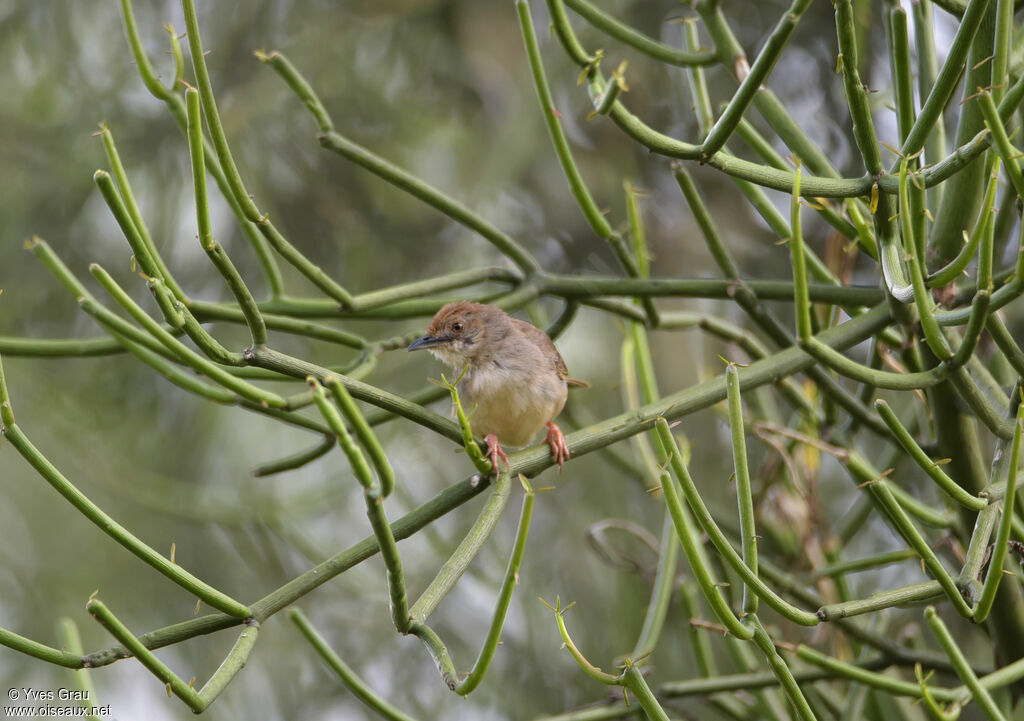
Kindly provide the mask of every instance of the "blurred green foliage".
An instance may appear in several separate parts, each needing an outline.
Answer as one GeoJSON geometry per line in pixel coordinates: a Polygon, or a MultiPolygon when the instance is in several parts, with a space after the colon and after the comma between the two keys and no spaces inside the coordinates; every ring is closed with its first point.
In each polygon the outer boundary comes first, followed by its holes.
{"type": "MultiPolygon", "coordinates": [[[[200,9],[200,22],[224,126],[249,190],[296,246],[354,293],[503,260],[472,233],[371,175],[318,149],[308,112],[252,51],[280,49],[303,71],[345,134],[443,189],[524,243],[549,271],[617,273],[614,255],[591,232],[567,189],[543,126],[511,3],[256,0],[200,9]]],[[[160,551],[175,543],[177,561],[236,597],[258,597],[367,534],[362,504],[337,455],[282,477],[253,478],[250,468],[311,444],[310,436],[234,408],[219,408],[178,391],[131,358],[25,359],[4,356],[7,379],[20,421],[48,457],[98,503],[160,551]]],[[[45,238],[81,277],[93,260],[111,269],[140,300],[149,299],[130,269],[130,252],[91,181],[94,169],[106,166],[96,124],[108,123],[154,238],[187,291],[203,301],[229,298],[196,242],[186,141],[162,105],[145,92],[123,38],[116,3],[13,3],[0,14],[0,166],[7,172],[0,199],[0,335],[79,338],[100,331],[22,246],[32,234],[45,238]]],[[[609,669],[640,632],[657,558],[635,535],[602,531],[621,548],[618,561],[596,550],[594,525],[613,517],[660,535],[662,506],[636,489],[642,479],[591,453],[538,481],[558,488],[539,497],[521,578],[494,668],[468,704],[447,691],[415,640],[398,636],[389,624],[385,581],[377,559],[353,569],[310,595],[307,611],[332,644],[385,698],[421,719],[525,719],[595,701],[594,684],[575,667],[538,595],[582,602],[568,620],[589,658],[609,669]]],[[[111,639],[83,610],[96,588],[136,633],[189,617],[195,601],[120,549],[63,503],[6,446],[0,454],[0,529],[0,626],[59,647],[58,618],[78,619],[86,651],[107,647],[111,639]]],[[[716,275],[663,158],[654,159],[604,119],[585,120],[590,107],[576,83],[578,71],[548,34],[545,9],[534,7],[548,77],[580,170],[599,204],[624,218],[623,180],[640,187],[654,276],[716,275]]],[[[248,666],[210,712],[217,718],[370,718],[280,618],[266,625],[248,666]]],[[[819,2],[806,15],[770,84],[845,175],[861,173],[836,65],[832,7],[819,2]]],[[[595,386],[567,409],[571,425],[583,426],[623,410],[618,353],[624,327],[586,309],[559,344],[572,372],[595,386]]],[[[457,660],[473,658],[486,627],[515,526],[510,512],[467,576],[432,619],[457,660]]],[[[393,517],[419,504],[470,470],[449,442],[401,421],[379,431],[400,478],[393,517]]],[[[758,277],[790,279],[789,256],[724,176],[697,168],[703,194],[742,267],[758,277]]],[[[629,106],[665,132],[684,139],[697,134],[683,72],[615,45],[608,58],[629,60],[629,106]]],[[[694,333],[651,335],[662,389],[680,389],[722,371],[719,355],[739,360],[735,347],[694,333]]],[[[834,460],[823,456],[820,474],[834,484],[814,491],[821,515],[808,519],[766,490],[764,503],[786,519],[765,531],[764,545],[781,557],[800,548],[809,521],[831,531],[858,495],[837,480],[834,460]]],[[[681,424],[696,449],[692,471],[712,507],[731,507],[729,433],[720,411],[707,411],[681,424]]],[[[158,682],[132,661],[95,674],[98,696],[124,718],[187,718],[186,707],[162,700],[158,682]]],[[[476,507],[462,509],[400,545],[414,594],[473,520],[476,507]]],[[[670,44],[679,45],[685,5],[620,1],[605,4],[607,11],[670,44]]],[[[158,653],[184,677],[208,678],[234,639],[218,635],[197,638],[158,653]]],[[[858,2],[864,79],[870,88],[888,86],[881,12],[858,2]]],[[[373,382],[401,395],[419,388],[440,369],[399,351],[384,355],[373,382]]],[[[184,28],[178,4],[136,2],[135,11],[150,57],[169,73],[162,23],[184,28]]],[[[70,673],[2,651],[0,677],[14,687],[70,686],[70,673]]],[[[729,9],[741,42],[752,53],[786,5],[773,1],[729,9]]],[[[259,277],[258,264],[222,201],[213,200],[214,232],[246,278],[259,277]]],[[[696,675],[684,622],[669,625],[652,663],[682,678],[696,675]]],[[[351,361],[350,351],[290,337],[281,348],[326,365],[351,361]]],[[[925,578],[912,563],[871,573],[853,595],[925,578]]],[[[892,533],[878,521],[849,547],[851,557],[891,549],[892,533]]],[[[426,319],[354,323],[369,338],[385,338],[417,330],[426,319]]],[[[740,322],[739,310],[709,301],[664,300],[664,308],[713,309],[740,322]]],[[[819,250],[836,248],[822,220],[807,218],[805,235],[819,250]]],[[[888,612],[887,632],[893,636],[921,622],[917,610],[888,612]]],[[[751,446],[751,467],[769,475],[778,461],[767,446],[751,446]]],[[[245,345],[244,328],[214,326],[232,350],[245,345]]],[[[709,70],[714,101],[728,100],[724,69],[709,70]]],[[[590,48],[614,44],[583,25],[580,35],[590,48]]],[[[894,136],[895,120],[882,112],[880,126],[894,136]]],[[[935,501],[933,489],[918,479],[915,490],[935,501]]]]}

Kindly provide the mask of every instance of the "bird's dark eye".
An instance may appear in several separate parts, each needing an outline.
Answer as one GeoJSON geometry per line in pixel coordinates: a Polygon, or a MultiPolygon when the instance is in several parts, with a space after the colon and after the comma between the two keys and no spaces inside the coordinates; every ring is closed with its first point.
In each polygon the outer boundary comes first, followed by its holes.
{"type": "Polygon", "coordinates": [[[455,333],[460,333],[463,329],[464,326],[462,322],[457,322],[452,325],[452,331],[455,333]]]}

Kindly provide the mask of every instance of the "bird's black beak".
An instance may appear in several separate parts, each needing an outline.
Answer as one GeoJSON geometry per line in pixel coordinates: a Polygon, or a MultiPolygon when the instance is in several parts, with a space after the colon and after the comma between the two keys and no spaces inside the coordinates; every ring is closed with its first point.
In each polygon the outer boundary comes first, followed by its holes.
{"type": "Polygon", "coordinates": [[[436,336],[424,335],[414,341],[407,349],[407,351],[412,351],[431,347],[447,341],[448,338],[441,336],[436,336]]]}

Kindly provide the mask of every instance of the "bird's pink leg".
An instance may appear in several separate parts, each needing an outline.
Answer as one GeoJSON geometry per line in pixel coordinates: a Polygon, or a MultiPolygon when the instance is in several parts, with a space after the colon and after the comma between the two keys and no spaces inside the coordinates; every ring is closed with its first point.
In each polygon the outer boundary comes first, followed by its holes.
{"type": "Polygon", "coordinates": [[[502,449],[496,435],[494,434],[488,434],[485,438],[487,448],[486,455],[490,460],[492,464],[492,469],[496,476],[499,472],[498,459],[500,457],[504,462],[507,469],[510,469],[510,463],[508,457],[502,449]]]}
{"type": "Polygon", "coordinates": [[[550,445],[554,459],[558,463],[560,472],[565,461],[569,459],[570,453],[563,433],[557,425],[553,422],[546,423],[548,430],[546,438],[546,442],[550,445]]]}

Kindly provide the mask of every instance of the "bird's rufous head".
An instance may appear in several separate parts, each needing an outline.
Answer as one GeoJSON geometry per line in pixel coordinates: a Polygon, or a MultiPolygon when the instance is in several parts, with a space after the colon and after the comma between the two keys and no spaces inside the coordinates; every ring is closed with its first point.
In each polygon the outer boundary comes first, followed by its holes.
{"type": "Polygon", "coordinates": [[[428,349],[436,357],[454,367],[470,363],[489,351],[488,345],[506,336],[509,329],[509,316],[502,310],[493,306],[463,301],[458,301],[445,306],[434,316],[425,334],[408,347],[409,351],[428,349]]]}

